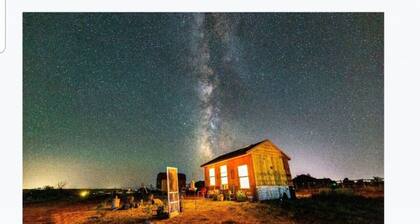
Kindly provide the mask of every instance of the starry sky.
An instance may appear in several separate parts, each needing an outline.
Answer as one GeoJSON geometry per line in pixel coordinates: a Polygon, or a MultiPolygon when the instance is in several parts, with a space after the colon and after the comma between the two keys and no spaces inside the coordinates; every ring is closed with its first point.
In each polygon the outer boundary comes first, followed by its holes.
{"type": "Polygon", "coordinates": [[[174,166],[187,175],[187,180],[203,178],[200,165],[213,157],[268,138],[292,158],[290,165],[293,176],[309,173],[316,177],[345,178],[370,178],[384,174],[384,21],[381,13],[136,13],[23,13],[23,188],[34,188],[66,181],[69,188],[135,187],[143,184],[155,184],[157,173],[165,171],[167,166],[174,166]]]}

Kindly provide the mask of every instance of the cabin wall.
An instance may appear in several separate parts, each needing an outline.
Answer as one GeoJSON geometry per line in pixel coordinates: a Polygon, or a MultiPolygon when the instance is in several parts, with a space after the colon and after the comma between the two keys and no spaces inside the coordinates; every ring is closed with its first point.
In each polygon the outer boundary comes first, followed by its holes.
{"type": "Polygon", "coordinates": [[[234,158],[205,166],[204,169],[205,185],[208,190],[222,189],[221,183],[221,179],[220,166],[226,165],[228,174],[227,173],[228,179],[228,189],[233,192],[237,192],[239,190],[246,192],[248,192],[248,194],[255,195],[256,190],[255,189],[256,186],[252,159],[251,155],[239,156],[241,157],[234,158]],[[238,173],[238,166],[242,165],[246,164],[248,168],[248,175],[250,187],[249,189],[241,189],[240,187],[238,173]],[[210,182],[209,171],[210,168],[215,168],[215,178],[216,176],[215,186],[210,186],[210,182]]]}
{"type": "Polygon", "coordinates": [[[256,186],[289,186],[291,179],[290,170],[288,164],[288,160],[272,143],[266,142],[255,147],[251,152],[253,164],[255,172],[255,176],[256,186]]]}
{"type": "Polygon", "coordinates": [[[259,145],[250,151],[252,158],[254,168],[256,185],[255,189],[258,200],[268,200],[281,198],[284,194],[291,199],[291,195],[289,186],[292,186],[292,181],[289,167],[288,162],[288,158],[274,145],[270,142],[266,142],[259,145]]]}

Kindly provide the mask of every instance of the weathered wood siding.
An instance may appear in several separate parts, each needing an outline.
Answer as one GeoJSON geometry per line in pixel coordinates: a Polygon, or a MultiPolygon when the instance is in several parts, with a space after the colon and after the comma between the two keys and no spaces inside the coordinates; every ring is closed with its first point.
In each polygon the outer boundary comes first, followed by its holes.
{"type": "Polygon", "coordinates": [[[255,181],[256,186],[287,186],[291,184],[291,177],[290,170],[288,164],[288,158],[279,151],[276,146],[269,141],[267,141],[259,145],[258,145],[253,149],[249,152],[252,156],[253,165],[254,169],[255,181]]]}

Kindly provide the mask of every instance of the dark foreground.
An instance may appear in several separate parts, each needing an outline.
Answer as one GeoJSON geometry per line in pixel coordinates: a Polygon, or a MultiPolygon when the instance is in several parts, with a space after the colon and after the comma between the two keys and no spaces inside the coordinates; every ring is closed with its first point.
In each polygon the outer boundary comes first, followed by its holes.
{"type": "Polygon", "coordinates": [[[124,210],[111,210],[108,203],[90,199],[74,201],[61,201],[51,202],[25,203],[23,210],[23,219],[24,223],[362,223],[384,223],[384,202],[383,197],[375,198],[367,198],[360,196],[331,193],[325,194],[315,195],[309,198],[298,199],[289,201],[280,205],[278,201],[258,202],[213,201],[209,199],[197,198],[184,199],[184,210],[182,214],[172,219],[159,219],[152,216],[151,207],[145,206],[124,210]]]}
{"type": "Polygon", "coordinates": [[[298,223],[344,223],[358,224],[379,223],[384,223],[384,198],[380,197],[370,198],[348,194],[327,193],[329,194],[324,194],[314,195],[308,198],[303,198],[292,201],[281,206],[281,209],[287,212],[288,216],[290,217],[298,223]]]}

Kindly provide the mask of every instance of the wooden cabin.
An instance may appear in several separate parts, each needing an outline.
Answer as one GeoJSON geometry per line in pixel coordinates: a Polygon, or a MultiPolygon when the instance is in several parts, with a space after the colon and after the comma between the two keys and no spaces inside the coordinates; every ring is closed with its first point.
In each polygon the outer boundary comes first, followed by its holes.
{"type": "Polygon", "coordinates": [[[260,200],[276,199],[284,196],[291,197],[291,189],[294,189],[288,162],[291,158],[269,140],[263,140],[263,141],[250,145],[244,148],[240,149],[221,155],[206,163],[200,166],[204,168],[205,185],[208,190],[230,190],[233,194],[239,190],[243,191],[254,198],[260,200]]]}

